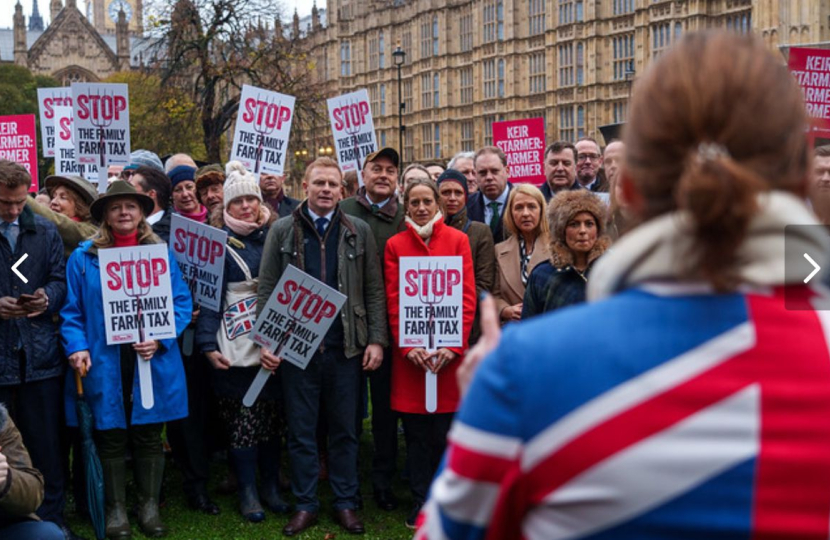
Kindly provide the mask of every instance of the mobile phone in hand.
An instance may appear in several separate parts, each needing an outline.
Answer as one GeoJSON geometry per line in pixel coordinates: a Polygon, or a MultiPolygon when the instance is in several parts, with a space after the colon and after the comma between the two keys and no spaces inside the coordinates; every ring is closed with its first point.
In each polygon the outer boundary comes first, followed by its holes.
{"type": "Polygon", "coordinates": [[[29,294],[22,294],[18,297],[17,301],[17,305],[21,306],[26,304],[32,301],[37,299],[37,296],[29,294]]]}

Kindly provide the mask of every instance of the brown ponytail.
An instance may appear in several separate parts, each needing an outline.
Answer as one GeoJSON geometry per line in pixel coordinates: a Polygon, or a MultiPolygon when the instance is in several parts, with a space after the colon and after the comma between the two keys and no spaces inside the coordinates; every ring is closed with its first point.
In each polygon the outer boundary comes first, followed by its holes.
{"type": "Polygon", "coordinates": [[[809,158],[806,131],[808,124],[801,91],[781,61],[770,53],[758,38],[723,32],[689,33],[654,63],[635,85],[624,135],[626,147],[624,168],[644,201],[636,217],[640,222],[676,210],[686,210],[693,219],[694,243],[689,258],[689,277],[703,277],[719,290],[732,290],[737,284],[737,252],[757,211],[757,194],[773,189],[800,192],[808,172],[809,158]]]}
{"type": "Polygon", "coordinates": [[[693,220],[696,254],[690,259],[695,266],[688,269],[688,275],[701,275],[718,290],[731,290],[738,284],[734,258],[738,248],[743,241],[750,221],[757,210],[757,194],[765,188],[764,181],[752,172],[734,161],[725,151],[707,156],[707,147],[703,145],[690,154],[678,183],[675,198],[677,209],[689,211],[693,220]]]}

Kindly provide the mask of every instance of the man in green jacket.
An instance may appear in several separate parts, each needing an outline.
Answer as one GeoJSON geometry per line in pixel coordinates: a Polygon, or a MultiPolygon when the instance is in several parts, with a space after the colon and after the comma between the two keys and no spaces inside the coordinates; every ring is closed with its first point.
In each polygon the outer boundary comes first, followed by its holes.
{"type": "Polygon", "coordinates": [[[319,512],[317,489],[319,467],[316,428],[322,402],[328,425],[329,480],[334,494],[333,504],[337,521],[348,533],[359,534],[366,530],[356,513],[358,488],[357,457],[358,446],[357,429],[358,401],[361,370],[373,371],[381,365],[384,347],[388,344],[385,299],[381,269],[371,229],[364,221],[346,216],[339,207],[342,174],[336,162],[330,158],[318,158],[307,167],[303,183],[307,199],[289,216],[282,218],[271,227],[265,243],[260,270],[257,309],[260,313],[289,263],[347,296],[345,304],[326,334],[320,347],[304,370],[278,358],[265,349],[260,353],[263,367],[274,370],[279,365],[288,425],[288,449],[297,511],[282,531],[287,537],[298,534],[315,523],[319,512]]]}
{"type": "MultiPolygon", "coordinates": [[[[380,263],[383,268],[386,242],[393,236],[405,230],[403,206],[398,204],[397,194],[399,155],[394,149],[384,148],[367,156],[362,173],[364,184],[355,196],[341,202],[341,210],[351,216],[357,217],[369,224],[377,244],[380,263]]],[[[374,448],[372,467],[372,483],[375,502],[380,509],[390,511],[397,508],[397,501],[392,491],[392,482],[396,470],[398,438],[397,427],[397,415],[390,407],[392,354],[390,346],[384,349],[384,360],[379,369],[366,373],[371,386],[372,414],[372,429],[374,448]]]]}

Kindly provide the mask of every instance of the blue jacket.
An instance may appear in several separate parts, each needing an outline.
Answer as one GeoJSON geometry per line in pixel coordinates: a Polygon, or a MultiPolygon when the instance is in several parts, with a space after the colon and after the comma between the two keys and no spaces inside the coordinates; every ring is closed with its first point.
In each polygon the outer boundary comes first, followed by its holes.
{"type": "Polygon", "coordinates": [[[525,319],[568,306],[585,302],[588,274],[592,266],[591,264],[583,273],[578,272],[574,267],[569,265],[563,268],[558,268],[552,265],[550,261],[544,261],[536,266],[532,271],[529,277],[524,296],[521,318],[525,319]]]}
{"type": "Polygon", "coordinates": [[[35,318],[22,318],[11,320],[0,320],[0,386],[21,384],[19,349],[21,342],[26,355],[25,381],[42,380],[59,376],[64,372],[65,364],[58,348],[58,328],[53,319],[53,314],[58,312],[66,295],[65,265],[62,242],[55,225],[25,207],[18,219],[19,234],[13,254],[6,238],[0,233],[0,297],[18,297],[22,294],[32,294],[39,288],[43,288],[48,297],[49,303],[46,312],[35,318]],[[29,256],[18,266],[18,271],[28,280],[27,284],[10,269],[25,253],[29,256]]]}
{"type": "MultiPolygon", "coordinates": [[[[96,249],[89,239],[73,252],[67,264],[67,299],[61,311],[63,322],[61,329],[62,340],[67,355],[83,350],[90,350],[92,366],[84,382],[85,397],[92,410],[96,429],[103,430],[126,427],[121,380],[119,346],[106,344],[99,262],[96,249]]],[[[139,374],[134,375],[131,425],[163,422],[187,417],[187,391],[184,369],[176,339],[161,340],[161,348],[151,360],[155,406],[147,411],[140,404],[139,374]]],[[[181,334],[191,319],[193,306],[190,292],[177,264],[169,264],[177,335],[181,334]]],[[[66,392],[66,415],[69,426],[77,425],[75,406],[76,389],[73,377],[67,377],[66,392]]],[[[171,252],[168,260],[175,261],[171,252]]]]}

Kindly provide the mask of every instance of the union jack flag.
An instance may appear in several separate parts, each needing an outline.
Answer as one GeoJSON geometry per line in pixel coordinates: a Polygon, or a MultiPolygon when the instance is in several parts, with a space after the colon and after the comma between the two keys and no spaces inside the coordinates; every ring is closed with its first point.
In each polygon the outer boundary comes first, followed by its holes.
{"type": "Polygon", "coordinates": [[[254,326],[257,300],[256,295],[239,301],[229,306],[223,313],[224,326],[228,340],[233,340],[252,331],[254,326]]]}
{"type": "Polygon", "coordinates": [[[450,432],[448,451],[419,520],[418,539],[693,539],[828,539],[830,530],[830,312],[813,309],[827,297],[802,286],[792,290],[808,310],[786,311],[783,288],[743,295],[681,295],[645,289],[627,291],[608,300],[544,316],[507,330],[498,348],[481,366],[450,432]]]}

